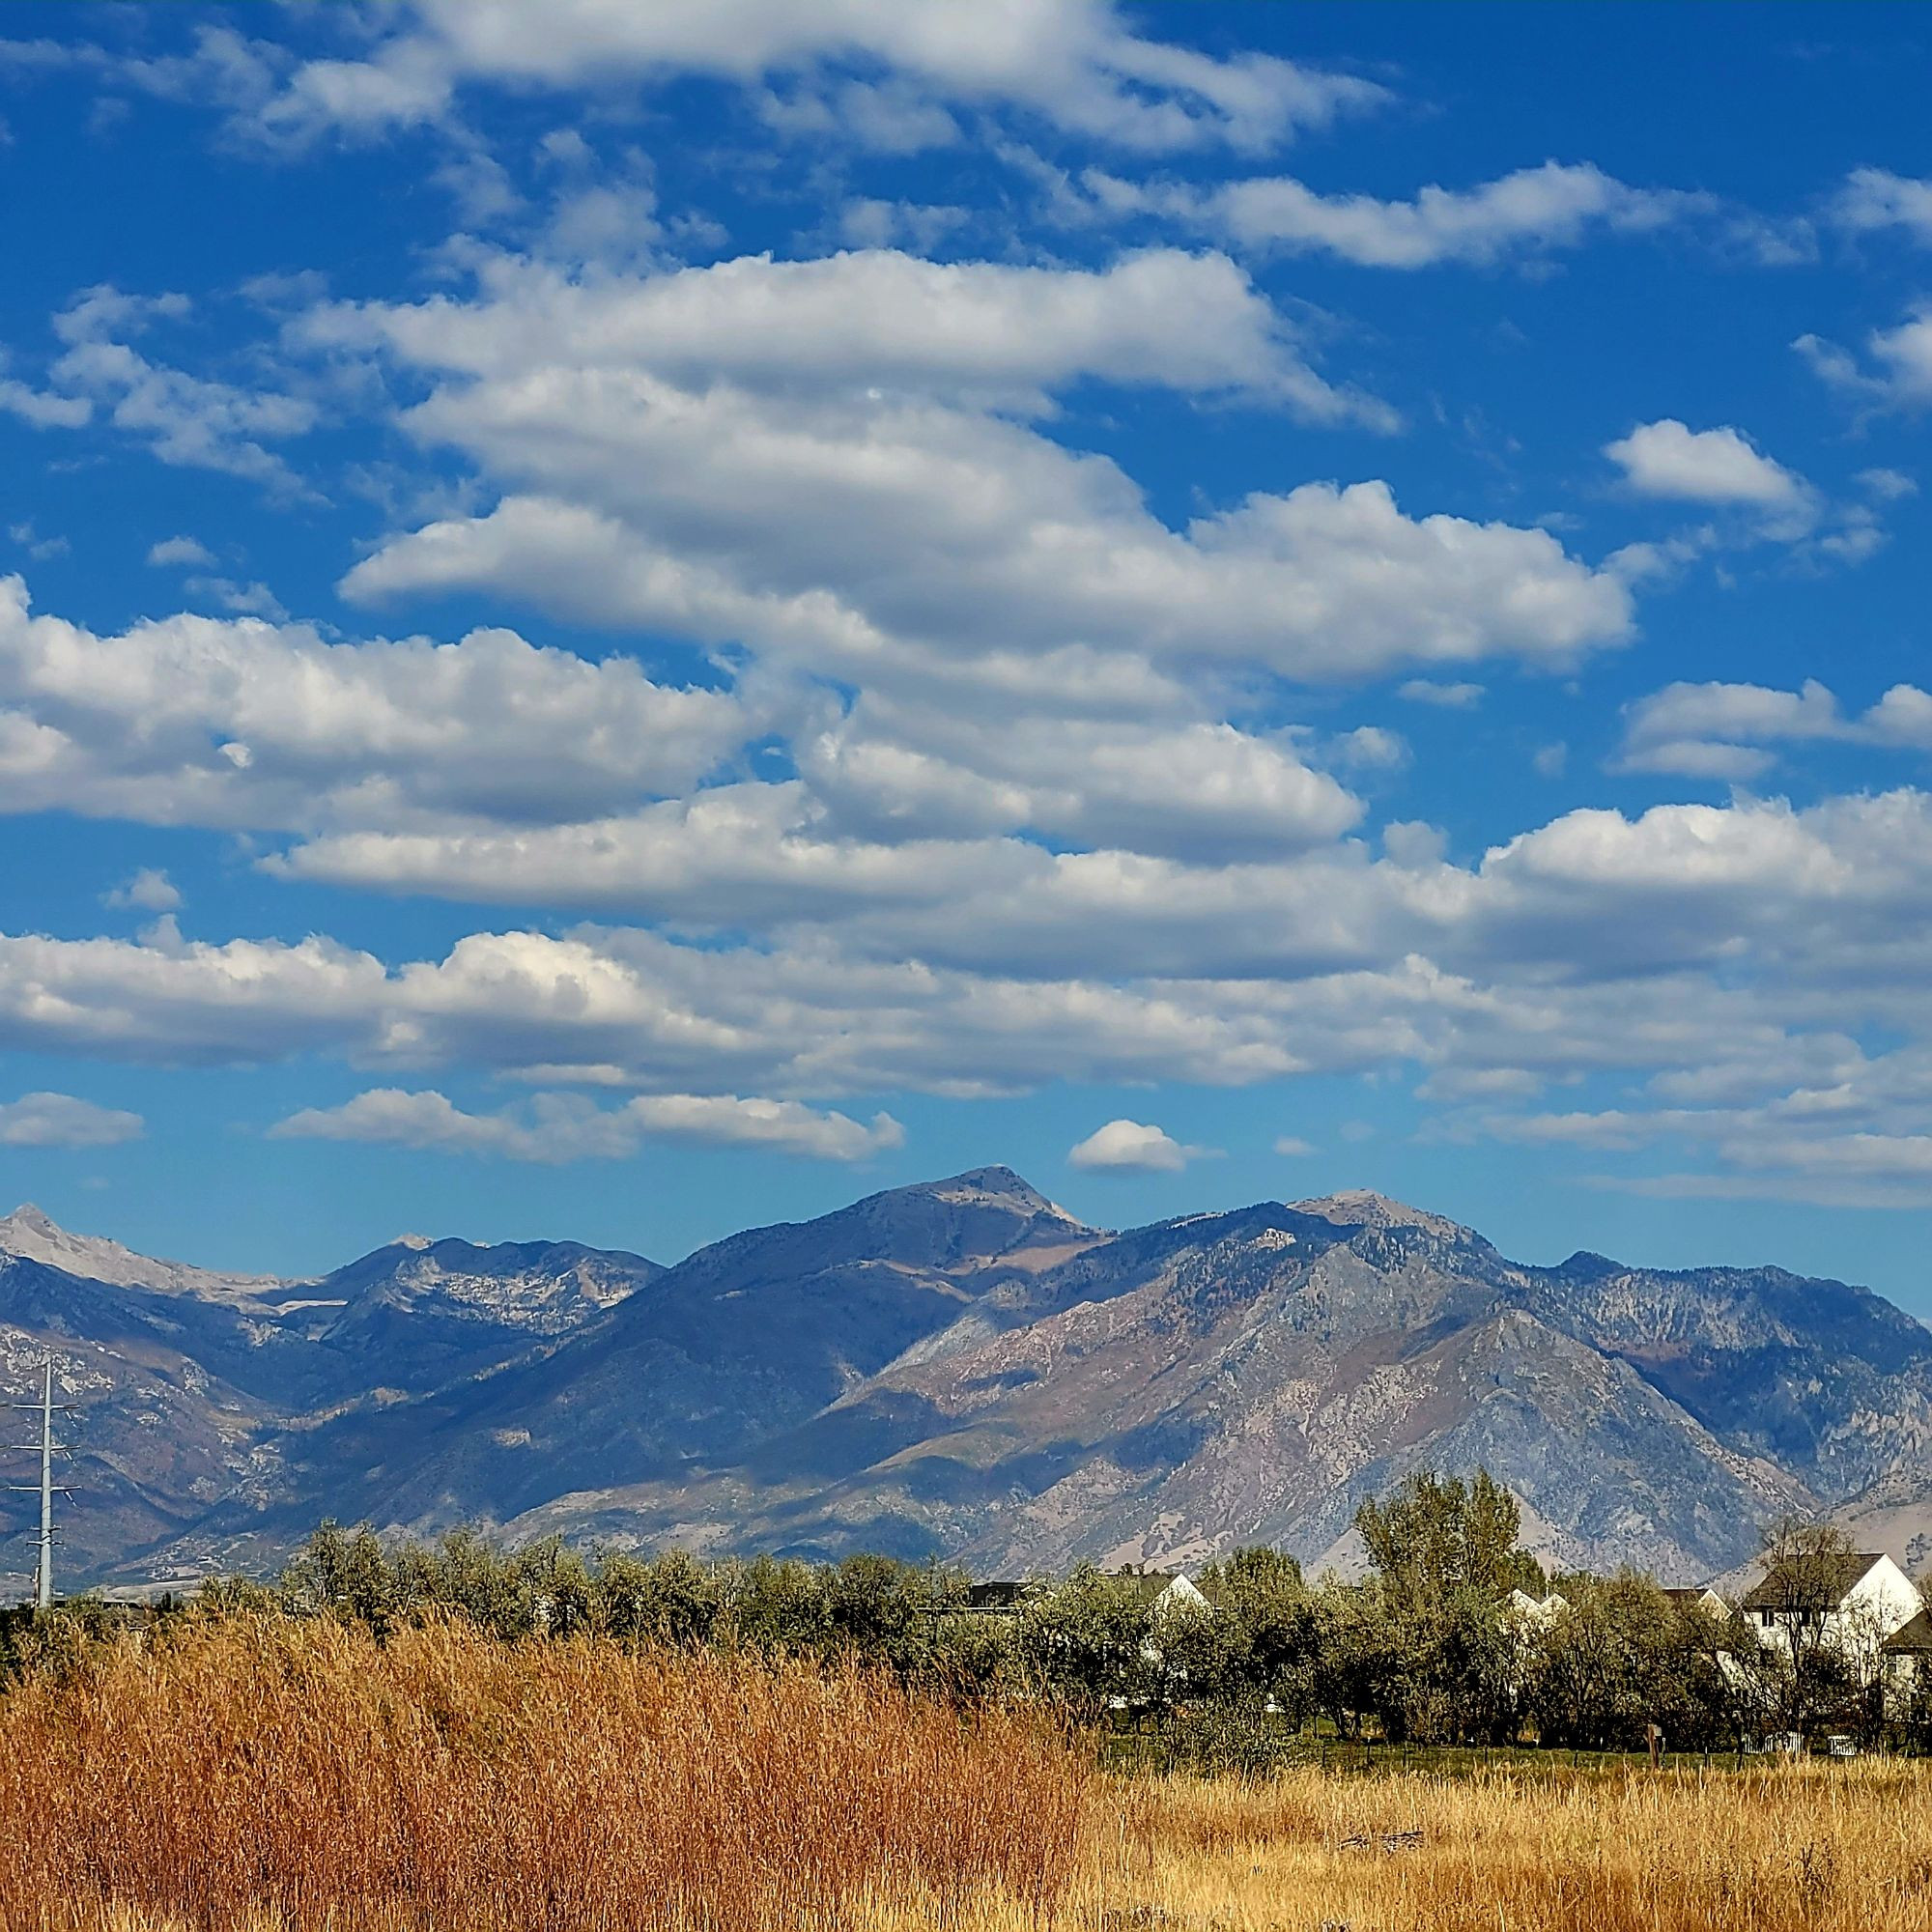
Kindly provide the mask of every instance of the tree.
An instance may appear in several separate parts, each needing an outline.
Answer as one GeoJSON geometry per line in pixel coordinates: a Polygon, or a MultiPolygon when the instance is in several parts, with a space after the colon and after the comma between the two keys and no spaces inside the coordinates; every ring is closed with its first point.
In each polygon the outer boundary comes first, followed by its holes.
{"type": "Polygon", "coordinates": [[[1653,1579],[1627,1570],[1612,1578],[1569,1578],[1565,1601],[1546,1627],[1532,1634],[1526,1700],[1543,1743],[1595,1748],[1635,1749],[1642,1745],[1652,1722],[1686,1746],[1694,1714],[1678,1673],[1686,1660],[1678,1615],[1653,1579]]]}
{"type": "Polygon", "coordinates": [[[1427,1470],[1413,1472],[1387,1497],[1364,1499],[1352,1518],[1374,1566],[1390,1589],[1412,1605],[1438,1603],[1463,1588],[1496,1600],[1504,1597],[1521,1574],[1525,1554],[1516,1548],[1521,1513],[1514,1495],[1481,1468],[1469,1484],[1427,1470]]]}
{"type": "Polygon", "coordinates": [[[1834,1615],[1855,1566],[1851,1541],[1838,1526],[1786,1516],[1767,1531],[1764,1552],[1766,1575],[1747,1599],[1758,1617],[1761,1639],[1770,1643],[1776,1662],[1772,1677],[1781,1728],[1801,1733],[1822,1715],[1843,1704],[1854,1687],[1846,1654],[1841,1644],[1843,1619],[1834,1615]]]}
{"type": "Polygon", "coordinates": [[[1388,1737],[1398,1740],[1406,1735],[1407,1706],[1403,1694],[1405,1659],[1404,1642],[1386,1594],[1379,1586],[1330,1583],[1315,1594],[1316,1637],[1311,1685],[1314,1707],[1330,1718],[1343,1737],[1359,1737],[1365,1718],[1377,1718],[1388,1737]]]}
{"type": "Polygon", "coordinates": [[[598,1565],[592,1594],[594,1623],[599,1630],[631,1643],[653,1642],[688,1648],[707,1642],[715,1633],[724,1607],[720,1579],[696,1558],[681,1550],[670,1550],[650,1561],[620,1553],[608,1553],[598,1565]]]}
{"type": "Polygon", "coordinates": [[[729,1641],[754,1651],[823,1654],[831,1647],[831,1621],[819,1577],[807,1563],[760,1556],[749,1562],[724,1565],[720,1576],[723,1607],[722,1629],[729,1641]]]}
{"type": "Polygon", "coordinates": [[[1298,1724],[1314,1706],[1315,1659],[1319,1643],[1319,1612],[1294,1557],[1267,1548],[1240,1548],[1204,1570],[1196,1582],[1212,1606],[1222,1654],[1221,1668],[1225,1693],[1262,1703],[1272,1702],[1298,1724]]]}
{"type": "Polygon", "coordinates": [[[1014,1636],[1015,1658],[1030,1682],[1080,1722],[1097,1722],[1117,1698],[1131,1709],[1163,1700],[1166,1681],[1154,1638],[1152,1601],[1136,1576],[1108,1576],[1090,1563],[1079,1565],[1058,1588],[1038,1594],[1022,1607],[1014,1636]]]}
{"type": "Polygon", "coordinates": [[[284,1603],[299,1614],[325,1614],[364,1625],[380,1636],[387,1632],[403,1607],[401,1584],[381,1543],[366,1523],[348,1530],[332,1519],[323,1521],[282,1572],[276,1587],[284,1603]]]}

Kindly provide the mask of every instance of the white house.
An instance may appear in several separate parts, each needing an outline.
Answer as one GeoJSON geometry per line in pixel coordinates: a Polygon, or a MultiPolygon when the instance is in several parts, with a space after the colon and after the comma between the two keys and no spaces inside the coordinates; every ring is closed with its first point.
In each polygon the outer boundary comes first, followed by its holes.
{"type": "Polygon", "coordinates": [[[1828,1650],[1845,1659],[1864,1682],[1878,1671],[1886,1643],[1922,1613],[1923,1604],[1918,1589],[1889,1556],[1874,1551],[1835,1556],[1808,1555],[1774,1560],[1742,1604],[1743,1613],[1762,1643],[1795,1654],[1828,1650]]]}
{"type": "Polygon", "coordinates": [[[1519,1587],[1512,1589],[1506,1603],[1513,1617],[1520,1624],[1546,1629],[1553,1624],[1559,1612],[1568,1607],[1568,1600],[1553,1590],[1540,1601],[1519,1587]]]}

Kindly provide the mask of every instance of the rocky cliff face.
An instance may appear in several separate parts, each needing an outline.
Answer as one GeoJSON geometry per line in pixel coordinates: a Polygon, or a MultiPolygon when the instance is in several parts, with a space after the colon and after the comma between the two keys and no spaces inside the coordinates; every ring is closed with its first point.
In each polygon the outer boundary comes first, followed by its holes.
{"type": "Polygon", "coordinates": [[[424,1530],[465,1519],[635,1545],[959,1556],[987,1576],[1060,1567],[1078,1557],[1186,1564],[1257,1540],[1346,1565],[1354,1502],[1418,1466],[1489,1467],[1520,1497],[1530,1540],[1565,1563],[1639,1562],[1670,1580],[1700,1579],[1750,1557],[1762,1522],[1787,1510],[1831,1511],[1896,1532],[1902,1556],[1932,1522],[1932,1333],[1866,1291],[1767,1269],[1637,1270],[1583,1254],[1550,1269],[1519,1265],[1456,1222],[1363,1193],[1199,1215],[1117,1234],[1082,1227],[1005,1168],[876,1195],[819,1220],[735,1235],[672,1268],[563,1243],[496,1247],[405,1240],[305,1285],[212,1277],[24,1222],[0,1268],[0,1371],[16,1378],[45,1345],[90,1397],[75,1547],[99,1568],[264,1562],[327,1514],[424,1530]]]}

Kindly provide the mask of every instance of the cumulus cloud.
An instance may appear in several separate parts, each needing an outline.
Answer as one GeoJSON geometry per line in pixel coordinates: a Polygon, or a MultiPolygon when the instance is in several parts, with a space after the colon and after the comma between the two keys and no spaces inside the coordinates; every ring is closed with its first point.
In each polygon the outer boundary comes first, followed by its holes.
{"type": "Polygon", "coordinates": [[[190,536],[181,535],[155,543],[148,551],[146,560],[150,566],[160,567],[183,566],[200,568],[212,568],[217,560],[203,543],[190,536]]]}
{"type": "Polygon", "coordinates": [[[0,377],[0,410],[37,429],[82,427],[92,418],[93,404],[89,397],[38,389],[11,378],[0,377]]]}
{"type": "Polygon", "coordinates": [[[641,368],[687,388],[724,381],[780,394],[897,391],[1041,412],[1051,392],[1085,380],[1285,404],[1318,421],[1360,416],[1387,427],[1387,408],[1331,387],[1310,368],[1288,322],[1235,263],[1222,256],[1155,248],[1128,255],[1101,270],[932,261],[889,248],[862,248],[814,259],[779,262],[766,253],[650,275],[574,278],[543,266],[497,265],[484,304],[444,296],[417,305],[344,304],[321,306],[291,330],[294,341],[326,350],[383,343],[410,366],[501,382],[526,381],[534,363],[619,373],[641,368]]]}
{"type": "Polygon", "coordinates": [[[562,0],[538,18],[514,0],[419,0],[404,22],[364,59],[307,62],[258,114],[268,132],[299,139],[325,128],[362,134],[446,119],[461,84],[492,83],[528,89],[625,88],[694,73],[779,89],[793,117],[815,130],[831,118],[812,111],[831,91],[865,128],[893,129],[887,145],[905,145],[909,124],[920,141],[946,138],[942,104],[1024,111],[1065,130],[1135,150],[1165,151],[1217,144],[1259,151],[1389,98],[1378,84],[1255,53],[1219,58],[1133,34],[1106,0],[1049,0],[1037,5],[959,11],[943,0],[913,0],[884,9],[859,0],[803,9],[784,0],[734,0],[698,10],[609,7],[600,0],[562,0]],[[882,67],[890,78],[884,86],[865,71],[882,67]],[[854,80],[867,97],[853,102],[854,80]]]}
{"type": "Polygon", "coordinates": [[[854,1162],[903,1143],[903,1128],[889,1115],[880,1112],[867,1126],[837,1112],[819,1112],[796,1102],[724,1095],[662,1094],[638,1097],[615,1109],[603,1109],[582,1095],[540,1092],[521,1105],[483,1115],[460,1110],[439,1092],[375,1088],[334,1108],[302,1110],[270,1127],[271,1136],[398,1145],[456,1153],[482,1153],[545,1164],[629,1157],[646,1138],[753,1148],[816,1158],[854,1162]]]}
{"type": "Polygon", "coordinates": [[[1932,403],[1932,306],[1919,304],[1895,327],[1872,330],[1865,339],[1866,359],[1812,332],[1800,336],[1792,346],[1826,383],[1849,396],[1880,409],[1918,410],[1932,403]]]}
{"type": "Polygon", "coordinates": [[[1321,194],[1292,177],[1254,178],[1204,188],[1173,185],[1138,185],[1091,170],[1084,183],[1100,207],[1114,213],[1144,213],[1186,220],[1244,248],[1294,253],[1327,252],[1358,266],[1411,270],[1447,263],[1486,266],[1502,259],[1579,245],[1594,231],[1650,231],[1710,206],[1703,196],[1631,187],[1590,164],[1564,164],[1550,160],[1465,190],[1427,185],[1406,202],[1361,194],[1321,194]]]}
{"type": "Polygon", "coordinates": [[[535,822],[598,813],[620,802],[683,791],[775,715],[765,702],[727,691],[659,686],[628,656],[596,661],[534,646],[510,630],[477,630],[460,641],[329,642],[309,627],[183,615],[139,623],[109,637],[33,611],[20,578],[0,578],[0,810],[56,809],[159,823],[261,830],[475,816],[535,822]]]}
{"type": "MultiPolygon", "coordinates": [[[[1051,684],[1063,661],[1136,678],[1147,660],[1256,666],[1294,679],[1326,683],[1499,658],[1561,668],[1628,635],[1632,602],[1623,578],[1575,560],[1546,532],[1443,515],[1406,517],[1385,483],[1306,484],[1282,497],[1259,493],[1177,533],[1157,523],[1109,461],[1076,457],[1010,425],[961,417],[880,420],[863,448],[826,423],[761,424],[739,401],[714,394],[672,412],[584,412],[570,441],[546,440],[536,460],[580,473],[544,479],[591,497],[624,496],[624,518],[557,497],[509,497],[486,517],[439,521],[386,545],[347,574],[341,589],[358,603],[433,591],[488,589],[590,621],[669,628],[701,641],[748,632],[767,647],[824,669],[890,687],[929,683],[965,652],[978,677],[1051,684]],[[618,465],[631,480],[611,492],[618,465]]],[[[497,428],[455,422],[450,406],[437,416],[478,445],[497,443],[497,428]]]]}
{"type": "MultiPolygon", "coordinates": [[[[1932,964],[1932,798],[1907,789],[1796,809],[1776,801],[1568,813],[1459,867],[1421,844],[1378,861],[1316,853],[1265,867],[1190,867],[1055,854],[1037,890],[995,889],[774,941],[699,944],[632,928],[471,933],[439,955],[390,962],[327,942],[192,944],[164,929],[141,943],[0,938],[0,1044],[125,1059],[251,1062],[317,1052],[362,1066],[483,1068],[545,1093],[617,1091],[624,1105],[568,1112],[577,1147],[601,1134],[747,1129],[735,1097],[752,1092],[814,1108],[846,1094],[1019,1093],[1046,1081],[1246,1083],[1409,1063],[1435,1100],[1494,1103],[1591,1070],[1651,1083],[1608,1119],[1481,1116],[1475,1130],[1627,1149],[1700,1116],[1697,1138],[1744,1175],[1757,1142],[1805,1150],[1855,1135],[1910,1136],[1927,1093],[1922,987],[1932,964]],[[1910,1043],[1868,1053],[1852,1034],[1910,1043]]],[[[512,1106],[478,1129],[436,1116],[447,1137],[529,1151],[537,1112],[512,1106]]],[[[410,1101],[414,1133],[437,1103],[410,1101]]],[[[1805,1174],[1854,1155],[1819,1152],[1805,1174]]]]}
{"type": "Polygon", "coordinates": [[[1812,492],[1801,477],[1762,453],[1743,432],[1729,426],[1694,432],[1678,419],[1666,418],[1638,426],[1625,437],[1606,445],[1605,453],[1621,468],[1631,488],[1642,496],[1720,506],[1740,506],[1786,516],[1808,516],[1812,492]]]}
{"type": "Polygon", "coordinates": [[[1624,735],[1614,769],[1746,781],[1759,778],[1776,763],[1776,746],[1812,741],[1835,741],[1894,750],[1932,751],[1932,695],[1907,683],[1893,686],[1861,715],[1845,715],[1834,694],[1814,679],[1795,692],[1743,683],[1676,683],[1636,702],[1627,710],[1624,735]]]}
{"type": "Polygon", "coordinates": [[[1157,1126],[1122,1118],[1107,1122],[1068,1151],[1068,1164],[1086,1171],[1179,1172],[1201,1150],[1182,1146],[1157,1126]]]}
{"type": "Polygon", "coordinates": [[[1656,1077],[1640,1105],[1590,1113],[1496,1116],[1484,1126],[1496,1139],[1610,1151],[1656,1149],[1700,1164],[1640,1177],[1594,1177],[1596,1184],[1664,1198],[1774,1199],[1839,1207],[1921,1208],[1932,1204],[1932,1138],[1922,1131],[1925,1106],[1932,1097],[1932,1066],[1922,1042],[1870,1057],[1849,1038],[1826,1037],[1807,1044],[1799,1084],[1779,1088],[1774,1069],[1760,1069],[1744,1090],[1766,1097],[1725,1105],[1728,1068],[1656,1077]],[[1686,1098],[1704,1100],[1702,1105],[1668,1104],[1686,1098]]]}
{"type": "Polygon", "coordinates": [[[1853,170],[1831,204],[1831,216],[1837,224],[1857,234],[1894,229],[1922,245],[1932,245],[1932,181],[1902,177],[1887,170],[1868,167],[1853,170]]]}
{"type": "Polygon", "coordinates": [[[163,868],[140,868],[123,884],[112,889],[103,895],[103,903],[114,909],[138,909],[163,914],[179,911],[184,903],[183,895],[163,868]]]}
{"type": "Polygon", "coordinates": [[[872,689],[897,681],[1121,683],[1159,665],[1246,664],[1296,678],[1354,679],[1499,659],[1561,667],[1626,636],[1632,617],[1626,578],[1573,557],[1548,530],[1402,512],[1386,483],[1313,483],[1204,511],[1179,530],[1160,521],[1115,461],[1056,442],[1030,419],[1047,399],[1087,379],[1281,396],[1305,413],[1340,416],[1371,406],[1314,379],[1245,277],[1222,259],[1156,251],[1100,272],[924,263],[873,251],[802,266],[748,262],[655,278],[607,278],[588,293],[511,265],[467,299],[322,310],[299,335],[309,347],[374,342],[425,396],[403,419],[423,444],[461,450],[503,495],[487,514],[441,518],[389,540],[346,575],[344,594],[369,601],[429,591],[487,589],[584,619],[748,644],[872,689]]]}
{"type": "Polygon", "coordinates": [[[0,1146],[14,1148],[95,1149],[117,1145],[142,1136],[146,1122],[138,1113],[103,1107],[89,1101],[58,1093],[41,1092],[26,1094],[16,1100],[0,1104],[0,1146]]]}

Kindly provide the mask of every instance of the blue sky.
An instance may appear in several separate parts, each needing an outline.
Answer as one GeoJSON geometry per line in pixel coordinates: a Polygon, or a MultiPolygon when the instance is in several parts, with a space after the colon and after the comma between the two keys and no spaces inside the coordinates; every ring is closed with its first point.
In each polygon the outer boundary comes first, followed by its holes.
{"type": "Polygon", "coordinates": [[[0,60],[7,280],[0,288],[0,1191],[156,1252],[296,1273],[412,1229],[490,1238],[568,1236],[669,1257],[744,1223],[814,1213],[872,1188],[1001,1159],[1100,1223],[1366,1184],[1460,1216],[1527,1260],[1586,1246],[1651,1263],[1766,1260],[1874,1283],[1921,1314],[1932,1193],[1932,817],[1923,457],[1932,384],[1932,161],[1922,135],[1927,30],[1910,8],[830,6],[423,3],[381,9],[9,7],[0,60]]]}

